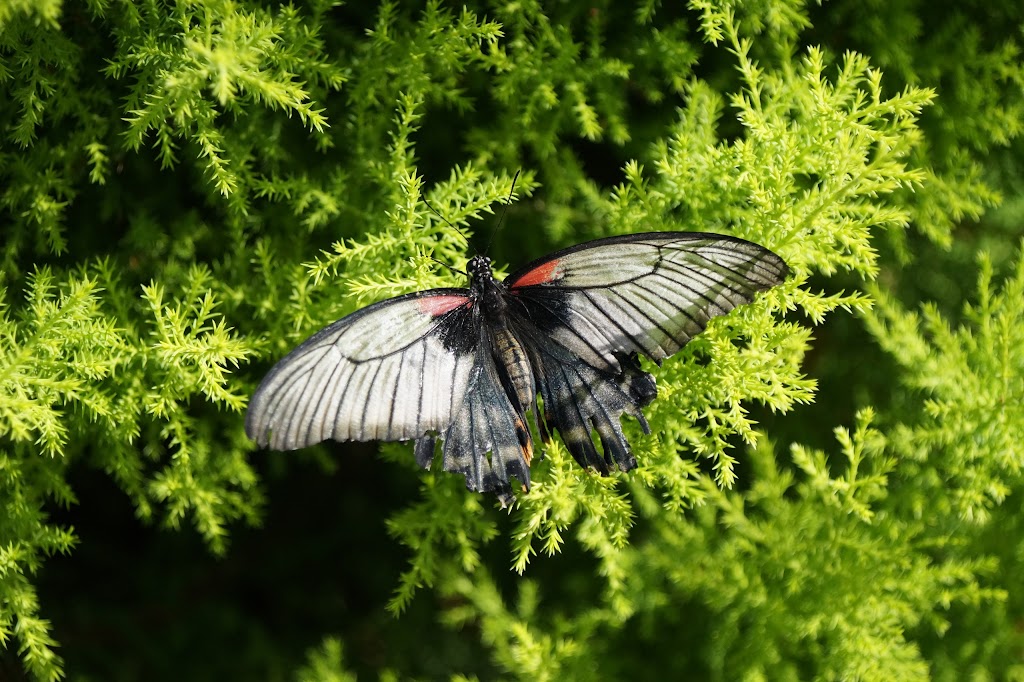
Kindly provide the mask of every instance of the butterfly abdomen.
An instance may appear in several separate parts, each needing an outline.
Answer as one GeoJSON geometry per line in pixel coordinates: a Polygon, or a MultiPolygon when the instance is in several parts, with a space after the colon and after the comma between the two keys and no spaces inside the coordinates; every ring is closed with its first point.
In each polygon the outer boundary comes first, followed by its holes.
{"type": "Polygon", "coordinates": [[[493,354],[502,376],[503,383],[507,383],[506,389],[515,404],[518,413],[523,416],[527,408],[533,406],[535,399],[535,392],[532,368],[524,348],[511,330],[506,327],[498,330],[493,335],[493,354]]]}

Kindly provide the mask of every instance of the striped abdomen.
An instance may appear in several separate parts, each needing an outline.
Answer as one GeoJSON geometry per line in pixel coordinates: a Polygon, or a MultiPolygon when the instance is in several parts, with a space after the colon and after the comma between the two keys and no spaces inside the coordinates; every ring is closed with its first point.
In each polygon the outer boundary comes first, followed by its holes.
{"type": "Polygon", "coordinates": [[[512,332],[507,327],[494,331],[493,338],[493,347],[495,360],[501,369],[508,393],[518,404],[514,405],[521,416],[525,413],[526,409],[535,403],[535,389],[532,368],[524,348],[512,332]]]}

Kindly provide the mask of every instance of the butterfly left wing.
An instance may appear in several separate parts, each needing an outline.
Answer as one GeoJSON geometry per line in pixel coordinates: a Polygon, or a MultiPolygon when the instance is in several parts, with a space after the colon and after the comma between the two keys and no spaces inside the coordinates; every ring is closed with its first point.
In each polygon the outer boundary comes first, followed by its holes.
{"type": "Polygon", "coordinates": [[[436,439],[443,439],[443,469],[465,475],[468,489],[495,492],[505,507],[511,500],[511,476],[528,486],[532,443],[522,414],[514,408],[504,388],[473,303],[466,289],[446,289],[421,292],[383,301],[356,312],[314,334],[275,365],[254,394],[246,416],[246,433],[260,445],[279,450],[297,449],[327,440],[416,440],[416,461],[425,468],[431,465],[436,439]]]}

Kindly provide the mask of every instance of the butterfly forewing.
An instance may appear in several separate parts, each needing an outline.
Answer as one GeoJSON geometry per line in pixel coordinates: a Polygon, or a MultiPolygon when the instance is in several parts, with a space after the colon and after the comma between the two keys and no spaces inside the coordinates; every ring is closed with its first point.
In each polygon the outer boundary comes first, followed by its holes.
{"type": "Polygon", "coordinates": [[[475,359],[472,338],[463,337],[471,313],[467,291],[455,289],[423,292],[384,301],[357,312],[318,332],[278,363],[261,383],[250,404],[246,422],[247,435],[259,444],[281,450],[300,448],[326,440],[402,440],[416,438],[431,430],[443,430],[451,423],[453,410],[461,404],[475,359]]]}
{"type": "Polygon", "coordinates": [[[505,283],[527,313],[549,336],[593,366],[618,372],[620,354],[643,354],[659,362],[674,353],[705,328],[709,320],[753,299],[754,294],[782,282],[789,270],[779,256],[755,244],[726,236],[700,233],[651,233],[601,239],[557,252],[510,275],[505,283]]]}

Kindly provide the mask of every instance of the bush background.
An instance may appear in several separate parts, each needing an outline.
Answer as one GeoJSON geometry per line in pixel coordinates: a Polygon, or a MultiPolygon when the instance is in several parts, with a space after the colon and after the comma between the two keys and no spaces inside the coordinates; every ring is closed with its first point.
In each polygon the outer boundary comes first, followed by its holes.
{"type": "Polygon", "coordinates": [[[0,0],[0,220],[3,252],[0,340],[0,678],[33,679],[456,679],[1019,679],[1024,678],[1022,472],[1024,464],[1024,262],[1021,258],[1024,16],[1015,3],[826,2],[577,2],[412,3],[0,0]],[[511,268],[555,248],[605,234],[654,229],[694,229],[735,233],[779,250],[795,270],[791,281],[712,327],[659,371],[650,438],[629,427],[642,469],[603,480],[577,471],[557,444],[534,470],[536,486],[509,515],[447,475],[417,471],[406,445],[332,444],[296,453],[254,452],[242,430],[245,400],[270,365],[310,332],[375,299],[458,280],[428,257],[461,267],[472,248],[425,207],[424,198],[511,268]],[[493,217],[519,168],[524,170],[501,230],[493,217]]]}

